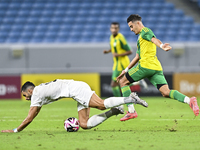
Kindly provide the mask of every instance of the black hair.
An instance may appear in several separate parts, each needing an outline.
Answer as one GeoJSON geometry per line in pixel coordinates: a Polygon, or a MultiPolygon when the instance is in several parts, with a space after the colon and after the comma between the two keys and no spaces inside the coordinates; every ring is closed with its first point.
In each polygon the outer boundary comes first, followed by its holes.
{"type": "Polygon", "coordinates": [[[24,91],[25,91],[30,87],[35,87],[35,85],[31,82],[28,81],[25,83],[24,84],[21,88],[21,92],[24,91]]]}
{"type": "Polygon", "coordinates": [[[131,14],[127,19],[127,23],[128,23],[132,21],[132,22],[137,21],[141,21],[142,20],[141,16],[140,16],[137,14],[131,14]]]}
{"type": "Polygon", "coordinates": [[[119,28],[120,26],[121,25],[117,22],[112,22],[111,25],[118,25],[119,28]]]}

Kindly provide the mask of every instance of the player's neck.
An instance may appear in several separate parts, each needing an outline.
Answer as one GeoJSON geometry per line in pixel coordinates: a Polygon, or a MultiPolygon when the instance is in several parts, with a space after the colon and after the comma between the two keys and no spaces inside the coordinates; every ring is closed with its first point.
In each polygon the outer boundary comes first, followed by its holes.
{"type": "Polygon", "coordinates": [[[115,34],[116,35],[113,34],[114,39],[118,34],[119,33],[115,34]]]}

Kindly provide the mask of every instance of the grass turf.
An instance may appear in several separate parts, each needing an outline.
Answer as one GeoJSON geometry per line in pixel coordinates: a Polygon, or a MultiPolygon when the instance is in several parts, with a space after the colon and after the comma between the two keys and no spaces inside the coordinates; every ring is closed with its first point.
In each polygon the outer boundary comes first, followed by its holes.
{"type": "MultiPolygon", "coordinates": [[[[195,118],[192,111],[188,105],[177,101],[160,97],[143,97],[149,104],[149,108],[144,108],[138,105],[135,106],[138,114],[138,118],[123,122],[118,121],[124,115],[115,116],[110,118],[100,125],[92,129],[88,130],[79,129],[79,132],[70,133],[66,132],[63,126],[64,120],[70,117],[74,117],[78,118],[78,115],[75,101],[71,100],[65,101],[67,100],[60,101],[44,106],[39,114],[29,126],[21,132],[17,133],[0,133],[0,150],[9,150],[14,149],[31,150],[35,149],[40,150],[48,149],[71,150],[101,150],[128,149],[135,150],[133,149],[147,150],[167,150],[171,149],[175,150],[200,149],[200,121],[199,116],[195,118]]],[[[17,128],[28,114],[30,102],[20,101],[11,101],[7,100],[5,101],[0,101],[0,130],[17,128]]],[[[91,109],[91,115],[102,113],[101,110],[91,109]]]]}

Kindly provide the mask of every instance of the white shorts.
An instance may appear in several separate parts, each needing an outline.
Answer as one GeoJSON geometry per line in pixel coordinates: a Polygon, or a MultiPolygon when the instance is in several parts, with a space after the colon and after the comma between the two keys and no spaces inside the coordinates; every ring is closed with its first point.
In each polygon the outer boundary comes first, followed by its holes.
{"type": "Polygon", "coordinates": [[[89,107],[89,104],[91,97],[95,92],[91,90],[90,86],[86,83],[81,81],[74,81],[69,84],[70,97],[77,101],[78,102],[77,104],[77,108],[79,112],[81,110],[89,107]]]}

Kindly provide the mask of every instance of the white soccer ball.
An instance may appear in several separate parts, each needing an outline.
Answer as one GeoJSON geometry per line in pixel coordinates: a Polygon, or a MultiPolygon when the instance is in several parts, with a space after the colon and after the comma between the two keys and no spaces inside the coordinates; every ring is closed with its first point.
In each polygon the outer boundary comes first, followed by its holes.
{"type": "Polygon", "coordinates": [[[73,117],[69,117],[71,118],[66,119],[64,123],[64,127],[67,132],[77,132],[78,131],[80,126],[79,123],[78,119],[73,117]]]}

